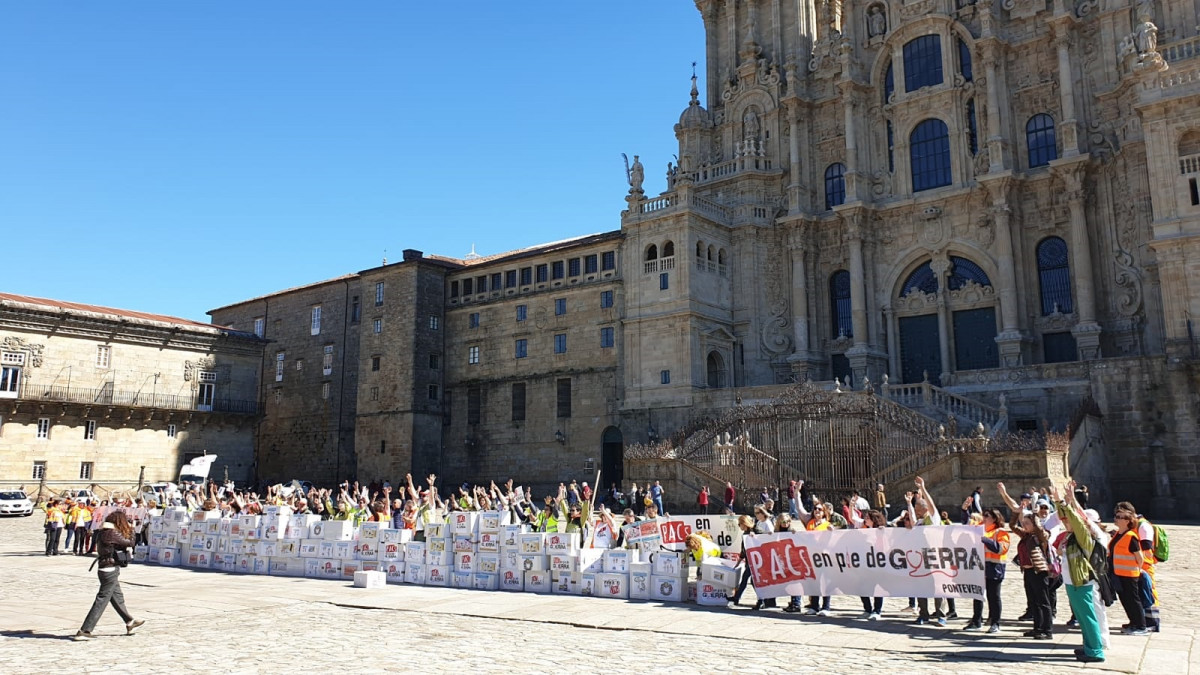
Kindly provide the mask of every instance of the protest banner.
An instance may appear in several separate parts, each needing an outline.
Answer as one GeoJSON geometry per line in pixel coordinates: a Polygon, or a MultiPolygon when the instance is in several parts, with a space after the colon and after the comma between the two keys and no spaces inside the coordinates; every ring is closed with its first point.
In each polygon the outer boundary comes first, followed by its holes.
{"type": "Polygon", "coordinates": [[[747,562],[754,579],[756,594],[762,598],[791,596],[930,597],[984,599],[984,555],[980,528],[968,526],[946,526],[942,527],[886,528],[750,535],[745,536],[747,562]]]}
{"type": "Polygon", "coordinates": [[[660,539],[659,520],[649,520],[632,524],[624,527],[626,543],[631,544],[649,542],[660,539]]]}
{"type": "Polygon", "coordinates": [[[675,551],[682,551],[686,549],[684,542],[689,534],[696,532],[707,532],[711,538],[724,552],[740,553],[742,538],[742,532],[737,523],[737,516],[712,515],[688,515],[686,516],[671,516],[664,519],[659,528],[661,533],[663,547],[675,551]]]}

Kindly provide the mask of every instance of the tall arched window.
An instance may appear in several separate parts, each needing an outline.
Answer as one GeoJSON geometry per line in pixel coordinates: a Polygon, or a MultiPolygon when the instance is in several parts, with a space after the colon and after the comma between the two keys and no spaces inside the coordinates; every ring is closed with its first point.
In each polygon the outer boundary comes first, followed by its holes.
{"type": "Polygon", "coordinates": [[[905,92],[911,92],[926,86],[940,85],[943,81],[942,53],[939,35],[923,35],[905,44],[903,48],[905,83],[905,92]]]}
{"type": "Polygon", "coordinates": [[[1067,314],[1073,311],[1070,281],[1068,249],[1063,239],[1053,236],[1040,241],[1036,249],[1040,287],[1041,310],[1043,316],[1052,314],[1056,311],[1067,314]]]}
{"type": "Polygon", "coordinates": [[[833,274],[829,283],[829,289],[831,308],[831,329],[832,337],[836,339],[844,335],[848,337],[853,336],[852,321],[851,281],[849,271],[842,270],[833,274]]]}
{"type": "Polygon", "coordinates": [[[970,51],[965,42],[960,37],[957,41],[959,61],[960,72],[964,80],[968,82],[973,81],[973,71],[970,51]]]}
{"type": "Polygon", "coordinates": [[[968,100],[966,112],[968,127],[968,144],[971,155],[974,156],[978,151],[978,131],[976,115],[976,110],[973,97],[968,100]]]}
{"type": "Polygon", "coordinates": [[[825,209],[829,210],[836,206],[845,203],[845,184],[844,180],[845,166],[840,163],[835,163],[828,166],[824,174],[825,188],[825,209]]]}
{"type": "Polygon", "coordinates": [[[674,245],[672,241],[668,241],[663,245],[662,252],[662,257],[666,258],[674,256],[674,245]]]}
{"type": "Polygon", "coordinates": [[[1026,137],[1030,168],[1045,166],[1051,161],[1057,158],[1055,129],[1053,120],[1048,114],[1040,113],[1030,118],[1026,125],[1026,137]]]}
{"type": "Polygon", "coordinates": [[[949,137],[947,125],[939,119],[932,118],[923,121],[916,126],[910,136],[910,158],[913,192],[918,192],[952,184],[951,171],[949,137]]]}
{"type": "Polygon", "coordinates": [[[702,241],[698,241],[696,245],[696,257],[699,259],[703,259],[705,254],[705,246],[702,241]]]}
{"type": "Polygon", "coordinates": [[[974,282],[983,287],[991,286],[990,280],[986,273],[975,263],[968,259],[955,256],[949,256],[952,266],[951,273],[947,281],[947,285],[950,290],[959,290],[969,282],[974,282]]]}
{"type": "Polygon", "coordinates": [[[658,252],[656,244],[651,244],[646,248],[645,260],[648,261],[657,260],[658,256],[658,252]]]}

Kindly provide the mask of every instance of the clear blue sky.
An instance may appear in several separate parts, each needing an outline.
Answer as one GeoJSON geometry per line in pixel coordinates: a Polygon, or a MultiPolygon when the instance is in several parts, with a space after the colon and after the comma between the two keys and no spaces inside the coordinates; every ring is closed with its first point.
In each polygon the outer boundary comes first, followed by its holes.
{"type": "Polygon", "coordinates": [[[618,229],[626,186],[620,152],[642,155],[648,194],[665,189],[665,166],[677,149],[672,128],[687,103],[692,60],[704,64],[703,24],[692,0],[538,0],[437,2],[406,0],[212,2],[127,0],[120,2],[8,2],[0,12],[0,214],[4,273],[0,290],[207,320],[206,310],[269,292],[356,271],[399,258],[404,247],[460,257],[474,244],[482,255],[583,234],[618,229]]]}

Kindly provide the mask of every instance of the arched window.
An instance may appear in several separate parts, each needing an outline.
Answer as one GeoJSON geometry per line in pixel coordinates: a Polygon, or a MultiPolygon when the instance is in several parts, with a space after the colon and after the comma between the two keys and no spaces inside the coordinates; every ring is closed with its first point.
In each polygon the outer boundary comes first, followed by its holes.
{"type": "Polygon", "coordinates": [[[964,80],[968,82],[973,81],[973,71],[970,51],[965,42],[960,37],[957,42],[960,72],[964,80]]]}
{"type": "Polygon", "coordinates": [[[920,292],[930,294],[937,294],[939,287],[937,275],[933,272],[930,262],[926,262],[913,271],[906,280],[902,288],[901,297],[905,297],[913,292],[920,292]]]}
{"type": "Polygon", "coordinates": [[[894,92],[894,75],[893,64],[889,61],[884,77],[883,104],[887,104],[891,98],[894,92]]]}
{"type": "Polygon", "coordinates": [[[850,338],[853,334],[852,323],[851,280],[848,271],[842,270],[832,275],[829,284],[829,289],[831,308],[831,332],[834,340],[844,335],[850,338]]]}
{"type": "Polygon", "coordinates": [[[910,136],[910,162],[912,178],[913,192],[921,191],[951,185],[951,170],[949,137],[947,125],[939,119],[932,118],[923,121],[916,126],[910,136]]]}
{"type": "Polygon", "coordinates": [[[991,286],[990,280],[986,273],[975,263],[968,259],[955,256],[949,256],[952,266],[951,273],[947,282],[949,290],[958,290],[965,286],[969,280],[981,286],[991,286]]]}
{"type": "Polygon", "coordinates": [[[904,45],[903,50],[906,92],[911,92],[923,87],[938,85],[943,82],[942,54],[939,35],[925,35],[914,39],[904,45]]]}
{"type": "Polygon", "coordinates": [[[892,121],[887,119],[886,124],[886,136],[888,159],[889,172],[894,173],[895,169],[894,160],[894,135],[892,121]]]}
{"type": "Polygon", "coordinates": [[[707,358],[707,383],[709,388],[722,388],[726,386],[726,372],[724,360],[720,354],[716,351],[711,351],[707,358]]]}
{"type": "Polygon", "coordinates": [[[674,245],[672,241],[668,241],[663,245],[662,252],[662,257],[666,258],[674,256],[674,245]]]}
{"type": "Polygon", "coordinates": [[[658,251],[656,245],[650,244],[646,250],[645,259],[646,261],[650,261],[657,260],[658,256],[658,251]]]}
{"type": "Polygon", "coordinates": [[[726,264],[726,254],[725,249],[721,248],[718,252],[718,263],[722,265],[726,264]]]}
{"type": "Polygon", "coordinates": [[[974,156],[978,151],[978,131],[974,98],[968,99],[966,111],[968,128],[968,144],[971,155],[974,156]]]}
{"type": "Polygon", "coordinates": [[[1059,312],[1069,315],[1073,310],[1070,282],[1068,247],[1062,238],[1052,236],[1041,241],[1036,248],[1040,287],[1041,309],[1043,316],[1059,312]]]}
{"type": "Polygon", "coordinates": [[[709,245],[707,251],[707,261],[714,261],[715,246],[713,245],[709,245]]]}
{"type": "Polygon", "coordinates": [[[1045,166],[1051,161],[1057,158],[1056,139],[1053,119],[1048,114],[1040,113],[1030,118],[1026,125],[1026,137],[1030,168],[1045,166]]]}
{"type": "Polygon", "coordinates": [[[845,184],[844,180],[845,166],[840,163],[835,163],[828,166],[824,174],[825,186],[825,209],[829,210],[836,206],[845,203],[845,184]]]}
{"type": "Polygon", "coordinates": [[[696,245],[696,256],[699,260],[704,258],[705,248],[703,241],[698,241],[696,245]]]}

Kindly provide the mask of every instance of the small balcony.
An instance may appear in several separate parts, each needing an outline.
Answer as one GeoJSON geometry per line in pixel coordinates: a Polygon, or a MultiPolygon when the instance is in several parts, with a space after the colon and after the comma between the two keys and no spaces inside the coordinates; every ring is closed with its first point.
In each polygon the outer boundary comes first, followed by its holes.
{"type": "Polygon", "coordinates": [[[41,385],[25,381],[15,396],[5,398],[17,401],[41,402],[159,410],[212,412],[254,416],[258,411],[258,402],[253,400],[242,400],[213,397],[208,397],[203,400],[191,395],[177,395],[116,390],[111,387],[89,388],[61,385],[41,385]]]}

